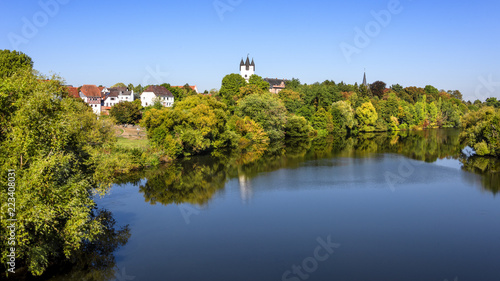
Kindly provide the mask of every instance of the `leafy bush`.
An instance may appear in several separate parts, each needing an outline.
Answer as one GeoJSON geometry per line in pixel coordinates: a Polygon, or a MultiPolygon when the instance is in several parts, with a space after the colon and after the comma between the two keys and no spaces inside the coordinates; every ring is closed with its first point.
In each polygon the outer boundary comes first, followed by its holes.
{"type": "Polygon", "coordinates": [[[241,117],[247,116],[262,126],[271,140],[275,140],[284,138],[284,132],[287,116],[287,111],[282,101],[274,95],[269,93],[263,94],[252,94],[239,101],[235,110],[235,114],[241,117]]]}
{"type": "Polygon", "coordinates": [[[311,135],[314,131],[314,130],[309,123],[304,117],[295,115],[291,115],[287,120],[286,127],[285,125],[286,136],[294,138],[295,137],[306,137],[311,135]]]}

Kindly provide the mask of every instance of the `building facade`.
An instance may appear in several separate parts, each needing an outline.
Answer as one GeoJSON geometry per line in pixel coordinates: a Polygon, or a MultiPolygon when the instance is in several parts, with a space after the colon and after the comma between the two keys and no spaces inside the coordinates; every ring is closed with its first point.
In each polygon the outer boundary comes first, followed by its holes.
{"type": "Polygon", "coordinates": [[[149,86],[141,95],[141,104],[144,108],[145,107],[153,105],[156,101],[159,101],[163,106],[168,107],[172,107],[174,103],[174,97],[172,93],[164,87],[160,86],[149,86]]]}
{"type": "Polygon", "coordinates": [[[93,85],[83,85],[80,90],[79,95],[93,110],[97,115],[101,115],[102,97],[101,91],[97,86],[93,85]]]}

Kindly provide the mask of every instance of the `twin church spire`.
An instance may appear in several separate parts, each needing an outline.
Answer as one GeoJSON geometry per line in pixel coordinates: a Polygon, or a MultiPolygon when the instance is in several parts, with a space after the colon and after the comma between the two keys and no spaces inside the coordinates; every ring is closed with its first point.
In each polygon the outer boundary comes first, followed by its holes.
{"type": "Polygon", "coordinates": [[[240,66],[240,74],[248,83],[250,78],[255,72],[255,64],[253,58],[252,59],[251,63],[248,55],[245,63],[243,60],[244,59],[241,59],[240,66]]]}
{"type": "Polygon", "coordinates": [[[255,70],[255,64],[253,59],[253,57],[251,62],[250,63],[249,56],[247,56],[246,62],[243,61],[243,57],[241,60],[240,65],[240,69],[243,66],[245,66],[246,70],[250,70],[250,67],[253,67],[254,72],[255,70]]]}

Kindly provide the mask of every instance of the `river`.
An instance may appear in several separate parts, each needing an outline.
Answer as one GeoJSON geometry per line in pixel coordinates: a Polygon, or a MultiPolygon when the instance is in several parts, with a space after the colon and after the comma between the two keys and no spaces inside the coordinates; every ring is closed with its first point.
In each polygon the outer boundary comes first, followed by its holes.
{"type": "Polygon", "coordinates": [[[430,130],[419,132],[392,134],[366,134],[356,138],[330,137],[316,141],[302,140],[273,145],[266,154],[256,150],[244,154],[195,157],[129,175],[113,186],[109,195],[97,200],[98,206],[111,212],[118,228],[128,225],[120,248],[104,253],[107,262],[60,274],[51,280],[176,280],[239,280],[344,280],[429,280],[500,280],[498,261],[500,257],[500,199],[496,196],[499,186],[499,162],[494,159],[467,156],[459,142],[457,130],[430,130]]]}

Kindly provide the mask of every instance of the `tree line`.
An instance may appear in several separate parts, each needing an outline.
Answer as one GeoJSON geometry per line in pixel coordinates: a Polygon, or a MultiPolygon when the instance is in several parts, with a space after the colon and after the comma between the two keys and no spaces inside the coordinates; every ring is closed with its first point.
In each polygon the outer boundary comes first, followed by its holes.
{"type": "MultiPolygon", "coordinates": [[[[378,81],[370,85],[352,85],[330,81],[308,85],[300,83],[298,79],[287,81],[286,88],[277,94],[269,93],[269,84],[257,75],[253,75],[248,83],[238,74],[229,74],[224,77],[219,91],[213,90],[207,95],[192,95],[183,97],[175,103],[173,108],[158,108],[145,111],[141,124],[147,128],[151,143],[174,157],[202,154],[224,149],[236,149],[242,151],[264,151],[269,143],[286,138],[321,137],[329,135],[346,136],[370,132],[417,130],[432,128],[458,128],[469,125],[471,119],[463,116],[490,108],[493,98],[483,102],[463,102],[461,92],[457,90],[443,91],[429,85],[423,88],[415,87],[404,87],[398,84],[387,87],[384,82],[378,81]]],[[[480,153],[489,154],[493,149],[482,149],[480,153]]],[[[476,145],[463,138],[465,144],[476,145]]],[[[495,148],[497,143],[489,141],[495,148]]]]}

